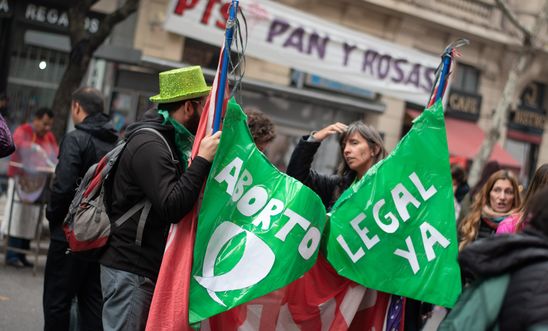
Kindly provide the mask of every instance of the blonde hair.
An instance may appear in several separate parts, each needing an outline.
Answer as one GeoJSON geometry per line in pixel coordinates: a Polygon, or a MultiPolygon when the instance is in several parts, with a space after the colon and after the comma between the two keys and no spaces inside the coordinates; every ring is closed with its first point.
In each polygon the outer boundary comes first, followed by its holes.
{"type": "Polygon", "coordinates": [[[475,195],[474,200],[470,211],[462,221],[459,226],[460,241],[459,246],[459,251],[475,240],[478,234],[483,207],[487,205],[490,207],[490,193],[493,187],[498,180],[509,180],[514,190],[514,197],[512,202],[511,211],[521,205],[521,198],[519,194],[519,184],[514,174],[507,170],[499,170],[491,175],[479,192],[475,195]]]}

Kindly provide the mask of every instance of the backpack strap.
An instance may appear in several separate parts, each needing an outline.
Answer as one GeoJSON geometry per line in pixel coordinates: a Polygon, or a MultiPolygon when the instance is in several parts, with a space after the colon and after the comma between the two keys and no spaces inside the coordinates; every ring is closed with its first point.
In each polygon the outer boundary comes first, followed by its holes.
{"type": "MultiPolygon", "coordinates": [[[[117,220],[115,222],[116,227],[123,225],[128,219],[142,209],[140,217],[138,223],[135,244],[140,247],[142,244],[142,239],[144,232],[145,224],[151,209],[152,204],[149,200],[145,198],[131,208],[127,211],[117,220]]],[[[167,147],[170,153],[173,162],[178,162],[175,158],[172,150],[169,144],[163,135],[157,130],[149,127],[144,127],[146,128],[141,128],[135,131],[132,135],[133,136],[140,131],[146,131],[151,132],[155,134],[160,137],[167,147]]]]}
{"type": "Polygon", "coordinates": [[[114,222],[115,226],[118,227],[122,226],[129,218],[135,214],[140,210],[143,209],[143,208],[148,200],[147,199],[143,199],[138,203],[125,212],[125,213],[114,222]]]}
{"type": "Polygon", "coordinates": [[[155,134],[159,137],[160,137],[167,147],[171,155],[172,161],[174,162],[178,162],[175,158],[172,150],[169,144],[165,138],[158,130],[149,127],[145,127],[137,130],[132,134],[132,136],[136,133],[140,131],[146,131],[151,132],[155,134]]]}
{"type": "Polygon", "coordinates": [[[137,246],[141,246],[144,229],[147,218],[151,208],[151,202],[147,199],[143,207],[138,224],[137,230],[136,241],[137,246]]]}

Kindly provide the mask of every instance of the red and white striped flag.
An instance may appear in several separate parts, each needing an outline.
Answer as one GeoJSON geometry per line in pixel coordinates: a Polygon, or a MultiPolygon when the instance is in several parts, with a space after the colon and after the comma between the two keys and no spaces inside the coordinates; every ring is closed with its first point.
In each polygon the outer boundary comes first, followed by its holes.
{"type": "MultiPolygon", "coordinates": [[[[177,224],[172,225],[169,233],[165,250],[148,317],[146,330],[151,331],[167,330],[188,331],[192,330],[188,322],[189,310],[189,295],[190,275],[192,267],[193,252],[196,227],[201,201],[201,196],[192,210],[177,224]]],[[[223,45],[216,74],[211,91],[206,101],[195,138],[192,150],[190,164],[198,152],[201,140],[208,134],[212,133],[217,93],[219,89],[222,59],[225,50],[223,45]]],[[[229,93],[228,85],[225,81],[225,94],[222,112],[225,111],[229,93]]]]}
{"type": "Polygon", "coordinates": [[[403,317],[401,313],[404,308],[403,302],[398,302],[402,298],[366,288],[338,275],[326,260],[320,255],[314,267],[302,277],[286,287],[206,320],[202,324],[201,331],[270,331],[289,330],[312,331],[322,330],[329,331],[403,330],[403,317]]]}

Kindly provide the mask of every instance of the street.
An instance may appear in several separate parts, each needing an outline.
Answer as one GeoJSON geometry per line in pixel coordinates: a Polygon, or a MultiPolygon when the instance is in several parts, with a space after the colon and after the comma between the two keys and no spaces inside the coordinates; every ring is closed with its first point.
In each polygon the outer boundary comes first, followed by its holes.
{"type": "Polygon", "coordinates": [[[43,280],[45,261],[45,255],[40,256],[36,275],[34,276],[31,268],[16,269],[16,268],[4,265],[4,254],[2,253],[0,257],[0,330],[6,331],[37,330],[43,329],[42,303],[43,280]]]}

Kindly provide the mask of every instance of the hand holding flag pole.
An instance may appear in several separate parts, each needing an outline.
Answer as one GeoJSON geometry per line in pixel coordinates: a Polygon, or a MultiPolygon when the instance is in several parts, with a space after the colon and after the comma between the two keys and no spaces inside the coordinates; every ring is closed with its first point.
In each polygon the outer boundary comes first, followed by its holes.
{"type": "Polygon", "coordinates": [[[213,132],[217,132],[219,130],[221,123],[221,118],[225,94],[226,83],[228,78],[228,66],[230,58],[230,50],[234,34],[236,23],[236,17],[238,10],[239,0],[232,0],[229,13],[229,17],[226,24],[225,39],[225,45],[223,49],[223,54],[218,93],[216,96],[216,103],[214,120],[213,127],[213,132]]]}
{"type": "Polygon", "coordinates": [[[434,103],[443,98],[448,84],[448,78],[450,74],[450,70],[452,65],[453,58],[460,55],[458,48],[468,45],[469,41],[466,39],[462,38],[453,42],[446,47],[442,55],[442,62],[438,68],[436,72],[436,78],[427,107],[428,108],[434,105],[434,103]]]}

